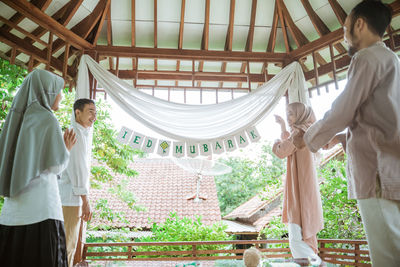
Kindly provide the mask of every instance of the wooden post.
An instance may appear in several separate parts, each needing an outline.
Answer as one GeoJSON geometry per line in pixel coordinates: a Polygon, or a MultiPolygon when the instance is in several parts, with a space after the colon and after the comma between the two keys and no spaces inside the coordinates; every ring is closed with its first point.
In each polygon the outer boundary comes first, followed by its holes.
{"type": "Polygon", "coordinates": [[[53,34],[51,31],[49,34],[48,44],[47,57],[47,59],[46,70],[50,70],[51,63],[52,51],[53,38],[53,34]]]}
{"type": "Polygon", "coordinates": [[[16,64],[15,63],[16,55],[16,47],[13,47],[11,52],[10,63],[12,65],[16,64]]]}
{"type": "Polygon", "coordinates": [[[32,55],[31,54],[28,64],[28,72],[31,72],[33,69],[33,63],[34,59],[32,55]]]}
{"type": "Polygon", "coordinates": [[[329,47],[331,60],[333,68],[333,76],[335,84],[336,91],[337,90],[339,89],[337,80],[336,67],[335,57],[334,56],[332,44],[330,44],[329,47]]]}
{"type": "Polygon", "coordinates": [[[84,252],[86,255],[86,251],[83,250],[84,244],[83,240],[82,242],[82,237],[84,229],[85,228],[83,224],[84,224],[83,220],[81,220],[80,225],[79,233],[78,238],[78,240],[74,257],[73,265],[77,264],[77,263],[81,262],[84,257],[83,256],[84,252]]]}
{"type": "Polygon", "coordinates": [[[62,74],[64,79],[67,79],[68,61],[69,55],[70,44],[68,43],[66,43],[64,54],[63,70],[62,74]]]}
{"type": "Polygon", "coordinates": [[[361,255],[358,253],[359,248],[360,250],[360,245],[358,244],[353,244],[355,245],[355,249],[354,253],[355,257],[355,266],[357,266],[359,262],[360,261],[356,258],[361,255]]]}

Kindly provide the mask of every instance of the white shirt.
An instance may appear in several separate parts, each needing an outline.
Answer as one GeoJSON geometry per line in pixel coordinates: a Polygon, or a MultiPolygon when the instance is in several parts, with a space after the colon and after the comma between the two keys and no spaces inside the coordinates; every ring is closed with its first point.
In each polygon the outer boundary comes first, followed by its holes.
{"type": "Polygon", "coordinates": [[[0,217],[0,224],[11,226],[25,225],[37,223],[49,219],[64,221],[60,197],[58,192],[57,175],[63,171],[67,165],[68,161],[61,165],[52,167],[51,167],[32,180],[30,182],[19,194],[14,197],[9,198],[5,198],[0,217]]]}
{"type": "Polygon", "coordinates": [[[89,184],[91,151],[92,141],[91,127],[86,128],[74,121],[72,123],[72,129],[75,131],[77,140],[70,152],[70,158],[68,166],[62,174],[58,184],[59,186],[61,201],[63,206],[81,206],[82,204],[81,195],[87,195],[89,192],[90,182],[89,184]]]}

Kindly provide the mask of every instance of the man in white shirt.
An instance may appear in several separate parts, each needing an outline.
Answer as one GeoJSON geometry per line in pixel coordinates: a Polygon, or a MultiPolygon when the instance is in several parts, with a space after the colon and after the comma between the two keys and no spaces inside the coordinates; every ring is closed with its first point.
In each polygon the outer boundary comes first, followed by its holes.
{"type": "Polygon", "coordinates": [[[72,267],[77,244],[81,220],[86,221],[91,219],[92,213],[88,198],[89,190],[89,183],[91,156],[92,138],[92,126],[96,119],[96,109],[94,101],[89,99],[78,99],[74,104],[74,114],[71,125],[76,134],[77,141],[70,153],[70,160],[68,166],[62,174],[59,184],[60,195],[63,208],[64,223],[66,234],[66,238],[68,261],[69,267],[72,267]]]}
{"type": "Polygon", "coordinates": [[[304,136],[305,142],[313,153],[325,145],[329,148],[337,143],[342,142],[347,151],[348,183],[349,198],[357,199],[369,245],[370,254],[373,266],[400,267],[400,124],[400,62],[398,56],[382,42],[382,38],[391,21],[391,10],[379,1],[368,1],[360,2],[351,12],[346,19],[344,26],[344,37],[349,46],[349,54],[353,57],[348,72],[348,82],[343,92],[333,103],[330,111],[325,114],[323,119],[317,122],[308,129],[304,136]],[[337,135],[347,127],[348,132],[345,137],[341,134],[337,135]]]}

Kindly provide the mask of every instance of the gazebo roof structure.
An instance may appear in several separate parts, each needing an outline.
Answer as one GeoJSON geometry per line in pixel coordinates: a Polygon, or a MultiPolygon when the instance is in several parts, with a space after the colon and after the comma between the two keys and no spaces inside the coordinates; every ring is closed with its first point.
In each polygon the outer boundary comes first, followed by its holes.
{"type": "MultiPolygon", "coordinates": [[[[26,66],[30,70],[37,67],[51,70],[61,75],[73,86],[80,55],[89,54],[104,67],[137,88],[148,88],[153,91],[163,89],[168,92],[168,100],[172,90],[200,90],[200,99],[203,92],[223,90],[234,92],[249,92],[273,77],[282,67],[293,61],[301,62],[310,91],[324,87],[328,90],[328,84],[343,78],[350,61],[344,44],[342,27],[346,16],[360,0],[70,0],[0,0],[0,56],[14,63],[26,66]]],[[[384,38],[388,46],[395,51],[400,51],[400,1],[385,0],[393,9],[394,18],[384,38]]],[[[91,91],[92,98],[102,91],[93,81],[91,91]]]]}

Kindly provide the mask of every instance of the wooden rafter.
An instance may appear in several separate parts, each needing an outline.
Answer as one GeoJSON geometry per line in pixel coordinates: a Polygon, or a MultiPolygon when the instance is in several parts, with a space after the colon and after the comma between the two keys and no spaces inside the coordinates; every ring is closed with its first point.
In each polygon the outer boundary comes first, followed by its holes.
{"type": "Polygon", "coordinates": [[[4,22],[7,25],[15,29],[28,37],[24,38],[27,39],[32,40],[31,44],[32,43],[36,42],[35,41],[43,45],[43,46],[47,46],[47,43],[42,40],[36,36],[18,26],[18,25],[8,20],[1,16],[0,17],[0,21],[4,22]]]}
{"type": "MultiPolygon", "coordinates": [[[[320,37],[329,33],[331,33],[329,29],[326,25],[316,13],[312,8],[308,0],[301,0],[304,7],[313,25],[320,37]]],[[[338,43],[334,45],[334,46],[339,53],[343,53],[347,51],[346,50],[343,46],[342,44],[338,43]]]]}
{"type": "MultiPolygon", "coordinates": [[[[112,46],[112,31],[111,14],[111,5],[108,10],[107,17],[107,42],[108,46],[112,46]]],[[[108,57],[109,61],[109,67],[112,71],[114,68],[114,62],[112,57],[108,57]]]]}
{"type": "MultiPolygon", "coordinates": [[[[201,50],[203,50],[207,51],[209,46],[209,27],[210,7],[210,0],[206,0],[205,12],[205,16],[203,32],[201,47],[201,50]]],[[[204,62],[202,59],[200,62],[199,60],[199,66],[198,68],[201,73],[203,70],[204,62]]],[[[197,86],[199,86],[202,84],[199,82],[198,81],[197,86]]],[[[194,70],[194,61],[192,61],[193,66],[192,67],[194,70]]],[[[193,83],[194,81],[194,75],[193,77],[193,83]]]]}
{"type": "Polygon", "coordinates": [[[1,0],[6,4],[42,27],[47,28],[55,34],[60,38],[70,43],[74,46],[79,49],[83,49],[84,48],[89,49],[93,47],[91,44],[72,31],[69,30],[42,11],[31,3],[27,2],[7,0],[1,0]]]}
{"type": "Polygon", "coordinates": [[[48,42],[47,57],[46,70],[50,70],[51,62],[52,52],[51,47],[52,49],[53,38],[53,34],[54,33],[50,32],[48,42]]]}
{"type": "Polygon", "coordinates": [[[343,39],[343,29],[341,28],[337,30],[325,35],[318,39],[312,42],[310,42],[295,50],[290,53],[290,58],[293,60],[297,60],[308,55],[312,53],[312,51],[318,50],[327,47],[329,44],[334,43],[343,39]]]}
{"type": "Polygon", "coordinates": [[[286,53],[256,52],[225,51],[205,50],[196,50],[182,49],[182,50],[162,48],[146,48],[140,47],[131,48],[133,47],[114,46],[110,47],[101,45],[97,45],[96,50],[100,56],[113,56],[128,57],[155,58],[191,60],[221,61],[241,61],[262,62],[266,61],[271,62],[283,62],[287,57],[286,53]]]}
{"type": "Polygon", "coordinates": [[[309,42],[305,35],[303,34],[295,24],[292,19],[285,5],[282,0],[276,0],[279,1],[279,5],[283,15],[285,21],[292,36],[296,43],[297,47],[300,47],[308,43],[309,42]]]}
{"type": "MultiPolygon", "coordinates": [[[[51,2],[51,0],[32,0],[30,3],[38,8],[43,11],[47,9],[48,6],[51,2]]],[[[24,18],[24,15],[20,13],[17,13],[8,20],[16,24],[20,23],[24,18]]],[[[3,25],[2,28],[3,30],[10,31],[12,28],[8,25],[3,25]]]]}
{"type": "MultiPolygon", "coordinates": [[[[66,26],[72,18],[73,16],[76,12],[83,1],[84,0],[72,0],[66,4],[55,13],[52,17],[53,19],[57,21],[64,26],[66,26]]],[[[39,26],[34,30],[30,33],[38,38],[39,38],[45,34],[48,30],[40,26],[39,26]]],[[[28,37],[25,37],[24,40],[29,41],[32,45],[35,41],[28,37]]]]}
{"type": "Polygon", "coordinates": [[[135,25],[136,19],[136,5],[135,0],[131,0],[131,46],[134,47],[136,46],[136,40],[135,36],[136,32],[136,23],[135,25]]]}
{"type": "MultiPolygon", "coordinates": [[[[242,82],[247,82],[249,77],[251,82],[265,82],[265,74],[252,74],[250,75],[238,73],[231,73],[209,72],[206,73],[202,72],[196,72],[194,73],[186,71],[148,71],[140,70],[142,71],[132,70],[119,70],[118,77],[122,79],[133,79],[137,74],[138,79],[161,80],[176,80],[191,81],[194,74],[195,80],[204,81],[211,81],[242,82]]],[[[268,80],[274,76],[272,75],[268,75],[268,80]]]]}
{"type": "MultiPolygon", "coordinates": [[[[91,14],[81,21],[70,30],[73,33],[77,35],[82,39],[86,39],[98,23],[102,16],[104,12],[104,11],[110,3],[110,0],[100,0],[95,8],[91,14]]],[[[53,47],[53,53],[57,52],[58,50],[62,48],[65,44],[62,40],[58,39],[54,42],[53,47]]],[[[64,57],[63,53],[57,58],[61,59],[64,57]]],[[[93,48],[95,46],[91,44],[90,44],[93,48]]]]}
{"type": "Polygon", "coordinates": [[[278,17],[277,4],[275,3],[273,19],[271,30],[267,47],[267,52],[273,52],[275,47],[276,42],[276,38],[278,22],[278,17]]]}
{"type": "Polygon", "coordinates": [[[281,0],[276,0],[275,3],[277,5],[277,9],[280,23],[281,24],[281,28],[283,33],[284,41],[287,54],[288,53],[289,53],[291,49],[290,49],[288,37],[286,29],[285,21],[283,17],[281,5],[281,0]]]}
{"type": "Polygon", "coordinates": [[[252,0],[252,4],[251,15],[249,31],[246,43],[245,51],[252,51],[254,36],[255,21],[256,17],[257,4],[257,0],[252,0]]]}
{"type": "MultiPolygon", "coordinates": [[[[32,55],[32,68],[33,66],[33,56],[37,60],[45,64],[46,64],[47,60],[47,51],[41,50],[34,46],[28,42],[12,34],[5,30],[0,29],[0,41],[12,47],[16,47],[20,51],[28,55],[32,55]]],[[[57,70],[61,72],[63,71],[63,65],[62,61],[55,58],[51,56],[51,66],[57,70]]],[[[72,73],[71,69],[68,69],[67,73],[70,77],[74,77],[76,73],[72,73]]]]}
{"type": "Polygon", "coordinates": [[[183,35],[184,25],[185,7],[185,0],[182,0],[181,5],[181,18],[180,23],[179,34],[178,49],[182,49],[183,41],[183,35]]]}
{"type": "Polygon", "coordinates": [[[346,18],[347,16],[346,12],[345,12],[341,6],[337,1],[338,0],[328,0],[330,5],[334,12],[340,24],[343,26],[346,18]]]}
{"type": "Polygon", "coordinates": [[[100,18],[98,23],[97,24],[97,30],[94,36],[93,45],[96,45],[98,39],[104,23],[106,16],[109,12],[110,15],[112,13],[108,11],[111,10],[110,7],[111,0],[107,0],[106,6],[105,7],[100,18]]]}
{"type": "Polygon", "coordinates": [[[157,48],[157,27],[158,29],[157,24],[157,0],[154,0],[154,48],[157,48]]]}
{"type": "Polygon", "coordinates": [[[225,43],[225,51],[232,51],[233,32],[234,22],[235,3],[235,0],[230,0],[230,8],[229,23],[228,28],[227,35],[225,43]]]}

